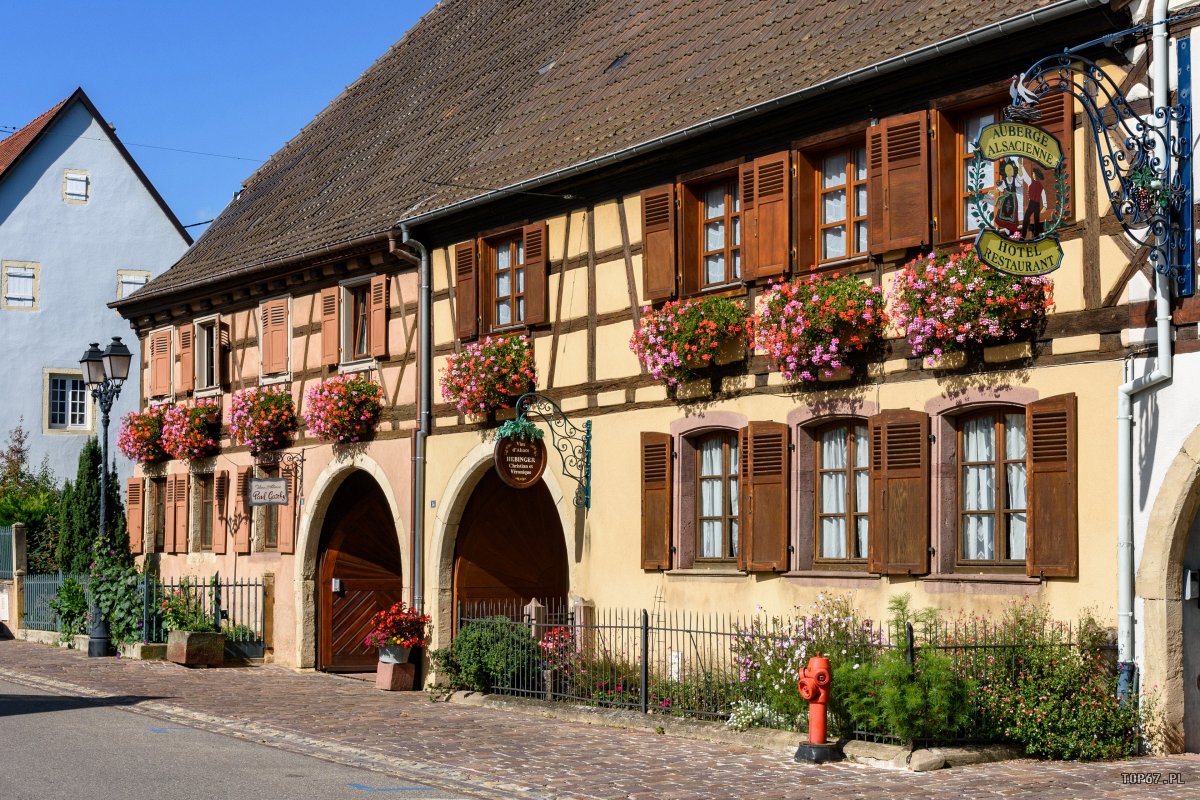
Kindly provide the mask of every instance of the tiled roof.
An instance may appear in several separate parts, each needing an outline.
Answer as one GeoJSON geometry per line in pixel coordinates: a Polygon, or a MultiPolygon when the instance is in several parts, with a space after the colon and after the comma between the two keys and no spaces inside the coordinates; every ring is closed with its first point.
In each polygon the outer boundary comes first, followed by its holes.
{"type": "Polygon", "coordinates": [[[18,158],[25,149],[51,121],[57,113],[71,98],[69,96],[15,132],[0,141],[0,180],[4,177],[5,172],[18,158]]]}
{"type": "Polygon", "coordinates": [[[739,0],[443,0],[248,180],[244,189],[175,266],[137,293],[136,301],[219,280],[235,272],[387,230],[401,219],[662,136],[721,114],[737,111],[1035,9],[1055,5],[1055,0],[1028,0],[1016,6],[996,0],[803,0],[739,0]]]}

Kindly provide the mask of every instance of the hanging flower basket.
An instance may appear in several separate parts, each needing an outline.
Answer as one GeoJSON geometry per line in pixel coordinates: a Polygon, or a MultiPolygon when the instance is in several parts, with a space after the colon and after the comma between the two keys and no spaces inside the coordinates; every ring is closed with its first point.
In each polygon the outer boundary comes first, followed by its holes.
{"type": "Polygon", "coordinates": [[[350,443],[362,441],[374,431],[382,410],[383,388],[362,373],[336,375],[306,390],[303,416],[306,428],[315,437],[340,443],[350,443]]]}
{"type": "Polygon", "coordinates": [[[170,457],[163,447],[162,438],[163,419],[167,406],[151,406],[141,412],[131,412],[123,417],[121,430],[117,439],[118,447],[124,455],[132,460],[145,464],[158,463],[166,460],[170,457]]]}
{"type": "Polygon", "coordinates": [[[771,285],[764,296],[759,314],[755,317],[753,326],[756,346],[765,351],[767,358],[786,380],[807,382],[845,380],[852,376],[853,364],[867,352],[881,344],[887,321],[880,287],[868,285],[854,276],[834,273],[830,275],[814,274],[799,280],[771,285]]]}
{"type": "Polygon", "coordinates": [[[278,449],[286,446],[297,429],[297,422],[290,387],[282,386],[246,389],[234,393],[232,398],[229,425],[230,436],[235,444],[246,445],[255,453],[278,449]]]}
{"type": "Polygon", "coordinates": [[[537,376],[532,345],[526,335],[503,338],[486,337],[481,341],[467,345],[461,351],[450,356],[441,374],[442,397],[453,404],[463,415],[478,415],[512,407],[517,399],[536,385],[537,376]]]}
{"type": "Polygon", "coordinates": [[[162,444],[164,449],[172,458],[194,460],[210,457],[219,451],[219,423],[220,405],[217,399],[196,400],[193,406],[174,405],[168,408],[164,414],[162,429],[162,444]]]}
{"type": "Polygon", "coordinates": [[[910,345],[913,356],[932,361],[948,353],[978,349],[983,346],[1019,340],[1036,330],[1053,304],[1053,281],[1046,277],[1017,277],[999,271],[981,262],[973,249],[968,244],[958,252],[928,255],[913,260],[898,273],[889,297],[893,319],[910,345]]]}
{"type": "Polygon", "coordinates": [[[722,297],[708,297],[667,302],[659,310],[648,306],[644,310],[640,326],[628,344],[650,375],[672,386],[685,382],[713,364],[726,363],[745,358],[750,327],[745,302],[722,297]]]}

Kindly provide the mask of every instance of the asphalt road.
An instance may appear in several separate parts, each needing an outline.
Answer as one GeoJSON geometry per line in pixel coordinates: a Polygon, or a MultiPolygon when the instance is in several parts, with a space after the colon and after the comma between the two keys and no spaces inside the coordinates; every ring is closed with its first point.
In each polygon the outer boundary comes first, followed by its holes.
{"type": "Polygon", "coordinates": [[[300,798],[316,800],[355,798],[453,798],[462,797],[383,774],[349,767],[121,710],[122,698],[94,699],[53,695],[0,680],[0,797],[4,800],[52,800],[85,797],[168,797],[174,800],[194,800],[300,798]]]}

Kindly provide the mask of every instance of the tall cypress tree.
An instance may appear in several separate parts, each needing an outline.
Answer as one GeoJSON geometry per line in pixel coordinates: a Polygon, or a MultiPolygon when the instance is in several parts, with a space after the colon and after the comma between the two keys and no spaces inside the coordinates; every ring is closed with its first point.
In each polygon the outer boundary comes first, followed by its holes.
{"type": "MultiPolygon", "coordinates": [[[[76,478],[73,483],[68,481],[64,487],[59,517],[60,523],[57,557],[60,569],[71,574],[82,574],[87,572],[92,559],[91,547],[95,543],[99,530],[99,513],[101,454],[97,439],[93,437],[86,441],[80,452],[76,478]]],[[[113,549],[124,561],[130,561],[123,506],[114,462],[109,471],[106,514],[107,518],[107,548],[113,549]]]]}

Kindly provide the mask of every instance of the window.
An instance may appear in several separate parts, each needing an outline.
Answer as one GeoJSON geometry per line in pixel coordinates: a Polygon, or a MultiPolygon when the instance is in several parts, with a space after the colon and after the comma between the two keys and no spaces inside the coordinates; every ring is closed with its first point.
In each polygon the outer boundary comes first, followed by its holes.
{"type": "Polygon", "coordinates": [[[735,433],[722,432],[705,436],[696,443],[697,474],[696,497],[697,524],[696,560],[729,561],[737,558],[738,543],[739,485],[738,468],[739,464],[738,439],[735,433]]]}
{"type": "Polygon", "coordinates": [[[151,520],[154,552],[165,552],[166,546],[167,478],[163,477],[150,478],[151,520]]]}
{"type": "Polygon", "coordinates": [[[499,328],[522,323],[525,319],[525,255],[523,238],[513,237],[491,243],[491,296],[492,300],[491,315],[492,328],[499,328]]]}
{"type": "Polygon", "coordinates": [[[150,383],[149,396],[153,398],[169,397],[172,391],[173,341],[173,329],[167,328],[151,332],[148,337],[149,369],[150,383]]]}
{"type": "MultiPolygon", "coordinates": [[[[998,122],[999,116],[994,110],[978,110],[966,113],[961,118],[956,140],[956,149],[960,163],[958,193],[960,197],[959,222],[959,231],[961,235],[970,235],[984,225],[977,208],[977,204],[969,190],[971,185],[972,169],[975,159],[975,144],[982,129],[986,126],[998,122]]],[[[984,169],[980,190],[990,193],[995,185],[995,169],[984,169]]]]}
{"type": "Polygon", "coordinates": [[[117,272],[118,277],[116,298],[120,299],[127,297],[149,282],[151,275],[149,271],[137,270],[123,270],[117,272]]]}
{"type": "Polygon", "coordinates": [[[868,251],[867,224],[867,155],[865,145],[836,150],[821,157],[816,207],[819,250],[817,263],[866,256],[868,251]]]}
{"type": "MultiPolygon", "coordinates": [[[[474,338],[481,328],[486,332],[545,323],[547,316],[547,272],[549,263],[546,252],[547,224],[542,222],[457,245],[455,249],[455,327],[457,337],[462,340],[474,338]]],[[[381,313],[380,324],[387,319],[381,313]]]]}
{"type": "Polygon", "coordinates": [[[704,289],[733,283],[741,279],[741,205],[737,176],[733,176],[698,188],[699,201],[701,273],[700,289],[704,289]]]}
{"type": "Polygon", "coordinates": [[[82,170],[68,169],[64,171],[63,192],[63,200],[69,203],[80,204],[88,202],[90,192],[90,180],[88,172],[82,170]]]}
{"type": "MultiPolygon", "coordinates": [[[[272,505],[261,506],[262,536],[262,547],[266,550],[278,550],[279,523],[280,519],[280,506],[272,505]]],[[[279,478],[279,470],[277,466],[270,466],[261,468],[263,478],[279,478]]]]}
{"type": "Polygon", "coordinates": [[[51,374],[47,380],[47,423],[49,428],[83,430],[89,429],[87,393],[87,388],[81,376],[75,375],[51,374]]]}
{"type": "Polygon", "coordinates": [[[289,298],[284,297],[265,302],[260,307],[260,327],[259,334],[261,374],[265,376],[280,375],[288,372],[290,363],[290,354],[291,332],[289,322],[289,298]]]}
{"type": "Polygon", "coordinates": [[[199,391],[219,387],[219,380],[220,333],[219,322],[215,319],[198,322],[196,326],[196,345],[195,364],[196,372],[195,389],[199,391]]]}
{"type": "Polygon", "coordinates": [[[2,297],[0,297],[0,308],[32,310],[38,308],[38,284],[40,265],[32,262],[17,262],[7,261],[3,263],[2,284],[2,297]]]}
{"type": "Polygon", "coordinates": [[[868,554],[869,471],[870,459],[867,426],[862,423],[844,423],[821,429],[816,440],[816,480],[817,558],[821,560],[865,561],[868,554]]]}
{"type": "Polygon", "coordinates": [[[959,509],[959,559],[961,563],[1024,566],[1026,559],[1026,416],[1024,410],[1016,411],[990,411],[961,420],[958,433],[958,449],[960,466],[959,509]]]}
{"type": "Polygon", "coordinates": [[[351,358],[356,359],[370,357],[369,294],[369,285],[360,285],[348,289],[348,298],[350,302],[351,343],[350,352],[351,358]]]}
{"type": "Polygon", "coordinates": [[[198,497],[198,507],[199,549],[204,552],[213,550],[214,506],[214,475],[209,473],[195,475],[196,490],[198,497]]]}

